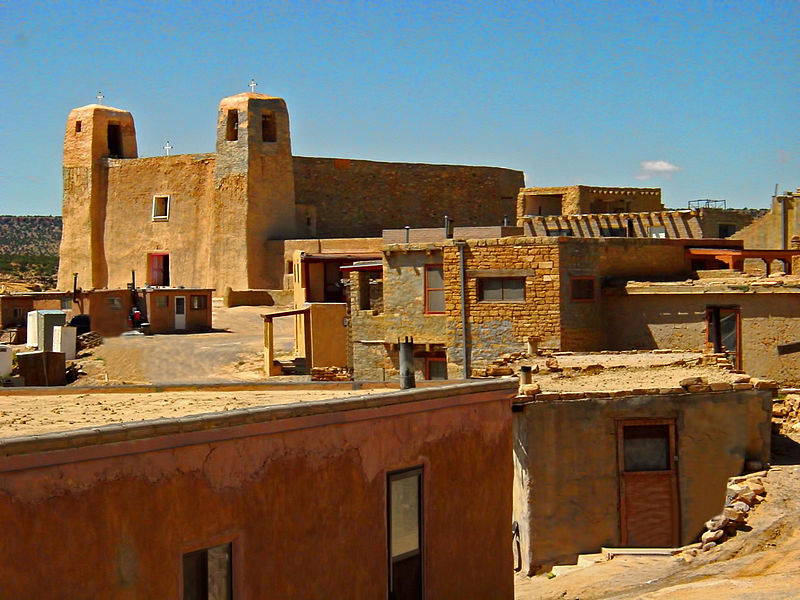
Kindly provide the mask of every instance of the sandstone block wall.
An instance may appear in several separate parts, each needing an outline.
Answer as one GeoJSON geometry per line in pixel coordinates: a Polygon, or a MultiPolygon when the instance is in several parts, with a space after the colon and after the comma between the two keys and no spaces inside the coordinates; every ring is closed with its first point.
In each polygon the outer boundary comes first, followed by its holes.
{"type": "Polygon", "coordinates": [[[295,195],[297,203],[313,208],[315,237],[343,237],[380,236],[383,229],[390,227],[442,227],[445,214],[450,216],[458,226],[502,224],[504,214],[512,221],[515,213],[515,197],[525,181],[521,172],[503,168],[378,162],[361,160],[300,157],[294,156],[295,195]]]}
{"type": "Polygon", "coordinates": [[[663,210],[660,188],[625,188],[576,185],[577,186],[522,188],[517,197],[517,218],[527,215],[545,215],[552,214],[571,215],[595,213],[622,213],[659,211],[663,210]]]}
{"type": "MultiPolygon", "coordinates": [[[[505,353],[525,350],[529,339],[536,340],[539,344],[559,347],[559,259],[558,242],[554,240],[525,238],[504,238],[492,240],[469,240],[464,250],[466,279],[466,314],[469,325],[467,339],[470,350],[472,364],[477,367],[485,365],[505,353]],[[489,302],[479,300],[479,280],[483,277],[525,277],[525,302],[489,302]]],[[[447,244],[443,249],[447,326],[448,368],[452,376],[460,376],[463,353],[460,298],[459,251],[455,244],[447,244]]]]}

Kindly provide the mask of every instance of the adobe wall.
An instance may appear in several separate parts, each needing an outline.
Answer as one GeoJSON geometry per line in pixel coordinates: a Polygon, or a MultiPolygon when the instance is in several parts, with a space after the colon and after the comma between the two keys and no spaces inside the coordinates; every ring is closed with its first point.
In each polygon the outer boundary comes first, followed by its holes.
{"type": "Polygon", "coordinates": [[[771,393],[765,389],[697,394],[644,395],[564,401],[544,401],[525,404],[522,412],[514,412],[515,519],[519,524],[524,568],[532,574],[549,565],[574,563],[578,554],[598,552],[601,547],[619,547],[621,543],[616,419],[676,418],[678,490],[680,501],[680,544],[692,543],[703,530],[704,521],[720,512],[724,504],[728,478],[742,473],[746,459],[768,462],[770,446],[771,393]]]}
{"type": "Polygon", "coordinates": [[[664,208],[661,202],[661,188],[599,187],[595,186],[575,185],[576,186],[522,188],[517,196],[516,209],[517,218],[521,218],[527,215],[552,214],[557,210],[557,214],[567,215],[641,212],[660,211],[664,208]]]}
{"type": "Polygon", "coordinates": [[[323,238],[340,237],[379,236],[385,227],[441,227],[446,214],[459,226],[501,224],[505,215],[513,220],[517,193],[524,183],[523,172],[503,168],[378,162],[362,160],[302,157],[294,156],[295,195],[297,204],[312,208],[315,221],[315,236],[323,238]]]}
{"type": "Polygon", "coordinates": [[[145,297],[147,320],[150,324],[150,332],[155,333],[165,333],[177,331],[175,327],[175,297],[185,297],[185,329],[179,331],[209,331],[212,326],[212,299],[210,290],[198,290],[186,289],[184,290],[159,290],[146,293],[145,297]],[[201,296],[206,298],[206,306],[202,308],[192,308],[192,296],[201,296]],[[167,298],[167,304],[163,308],[157,305],[157,297],[167,298]]]}
{"type": "MultiPolygon", "coordinates": [[[[131,270],[135,270],[137,286],[149,283],[148,253],[169,252],[170,286],[211,286],[212,275],[209,260],[209,223],[211,216],[214,160],[213,155],[177,155],[149,158],[109,161],[105,237],[105,254],[108,267],[108,287],[123,287],[131,281],[131,270]],[[169,220],[153,220],[153,195],[169,195],[169,220]]],[[[227,257],[227,263],[241,262],[242,258],[231,253],[227,257]]]]}
{"type": "Polygon", "coordinates": [[[130,329],[127,319],[133,305],[132,293],[124,288],[114,290],[94,290],[86,300],[84,306],[88,306],[88,312],[91,322],[91,330],[105,337],[115,337],[130,329]],[[119,309],[111,308],[112,297],[119,300],[119,309]]]}
{"type": "Polygon", "coordinates": [[[784,226],[783,221],[784,201],[786,208],[786,234],[787,247],[792,236],[800,234],[800,208],[797,203],[800,198],[800,189],[796,192],[786,192],[782,195],[772,199],[770,211],[733,235],[732,239],[742,239],[746,248],[751,249],[783,249],[783,236],[784,226]]]}
{"type": "Polygon", "coordinates": [[[707,237],[704,233],[702,223],[696,211],[681,210],[640,213],[594,214],[558,216],[523,216],[518,220],[526,235],[537,236],[569,236],[582,238],[591,237],[612,237],[611,233],[621,233],[618,237],[628,237],[647,238],[656,237],[652,228],[663,228],[663,238],[692,239],[707,237]]]}
{"type": "MultiPolygon", "coordinates": [[[[234,598],[340,598],[367,599],[386,597],[387,582],[386,479],[388,471],[423,466],[423,537],[425,598],[514,598],[509,525],[511,521],[511,389],[467,393],[441,389],[412,391],[410,402],[367,401],[352,409],[308,403],[292,408],[276,407],[104,428],[72,434],[57,451],[18,450],[27,454],[0,457],[0,520],[5,525],[0,545],[0,580],[8,598],[113,598],[181,598],[181,554],[232,541],[234,598]]],[[[29,447],[58,441],[58,434],[27,441],[29,447]]]]}
{"type": "MultiPolygon", "coordinates": [[[[469,324],[468,341],[472,366],[483,366],[505,353],[525,351],[529,340],[533,340],[540,345],[552,347],[560,346],[559,287],[560,260],[558,240],[539,238],[504,238],[492,240],[469,240],[464,250],[466,278],[466,316],[469,324]],[[488,302],[479,300],[478,281],[482,277],[525,277],[525,302],[488,302]]],[[[460,298],[459,249],[454,243],[443,247],[447,331],[448,367],[452,378],[460,376],[463,353],[460,298]]]]}
{"type": "Polygon", "coordinates": [[[800,384],[800,353],[778,356],[776,346],[800,341],[800,325],[796,316],[800,313],[800,294],[787,292],[714,293],[680,294],[657,293],[610,296],[605,299],[608,310],[606,323],[610,350],[667,348],[702,351],[706,344],[705,310],[707,306],[741,306],[742,369],[753,375],[778,381],[785,385],[800,384]]]}
{"type": "MultiPolygon", "coordinates": [[[[703,237],[720,237],[719,226],[723,224],[728,225],[733,225],[737,232],[750,224],[754,221],[754,216],[749,212],[741,210],[729,209],[702,208],[697,211],[703,232],[703,237]]],[[[728,236],[736,239],[736,235],[728,236]]],[[[749,244],[744,246],[750,248],[749,244]]]]}

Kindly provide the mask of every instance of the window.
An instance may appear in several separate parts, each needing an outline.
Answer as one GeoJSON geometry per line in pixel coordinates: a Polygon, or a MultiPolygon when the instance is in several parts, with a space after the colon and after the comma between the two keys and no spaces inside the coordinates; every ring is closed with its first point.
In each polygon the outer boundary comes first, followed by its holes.
{"type": "Polygon", "coordinates": [[[155,304],[157,308],[167,308],[169,305],[169,297],[165,295],[163,296],[156,296],[155,300],[155,304]]]}
{"type": "Polygon", "coordinates": [[[262,142],[275,142],[277,138],[277,133],[275,117],[274,113],[270,112],[262,113],[262,119],[261,123],[262,131],[262,142]]]}
{"type": "Polygon", "coordinates": [[[488,302],[524,302],[525,298],[525,278],[478,278],[478,297],[479,301],[488,302]]]}
{"type": "Polygon", "coordinates": [[[71,298],[67,297],[62,297],[60,300],[61,310],[70,310],[72,305],[71,298]]]}
{"type": "Polygon", "coordinates": [[[447,366],[446,357],[426,357],[425,362],[425,379],[430,380],[447,380],[447,366]]]}
{"type": "Polygon", "coordinates": [[[445,299],[443,279],[443,265],[425,265],[425,313],[445,313],[445,299]]]}
{"type": "Polygon", "coordinates": [[[666,228],[663,226],[652,226],[648,228],[648,236],[651,238],[666,238],[666,228]]]}
{"type": "Polygon", "coordinates": [[[720,223],[718,227],[718,238],[725,238],[729,237],[735,233],[736,233],[736,225],[732,224],[728,224],[720,223]]]}
{"type": "Polygon", "coordinates": [[[109,297],[107,301],[108,301],[108,305],[111,310],[118,311],[122,310],[122,299],[119,297],[109,297]]]}
{"type": "Polygon", "coordinates": [[[628,472],[633,471],[666,471],[671,469],[670,452],[670,427],[666,425],[627,425],[622,428],[624,437],[623,452],[624,470],[628,472]]]}
{"type": "Polygon", "coordinates": [[[203,295],[190,295],[190,305],[191,309],[196,310],[202,310],[206,309],[207,305],[207,296],[203,295]]]}
{"type": "Polygon", "coordinates": [[[234,141],[238,140],[238,109],[230,109],[227,111],[226,130],[226,141],[234,141]]]}
{"type": "Polygon", "coordinates": [[[590,302],[594,301],[595,296],[594,287],[594,277],[573,277],[570,279],[571,287],[571,301],[590,302]]]}
{"type": "Polygon", "coordinates": [[[423,539],[422,514],[422,468],[387,474],[387,510],[388,522],[387,527],[389,555],[389,597],[398,600],[422,600],[422,543],[423,539]]]}
{"type": "Polygon", "coordinates": [[[78,119],[75,123],[75,131],[76,133],[80,133],[82,128],[82,122],[79,120],[78,119]]]}
{"type": "Polygon", "coordinates": [[[627,228],[619,227],[600,227],[600,237],[627,237],[627,228]]]}
{"type": "Polygon", "coordinates": [[[154,196],[152,206],[152,219],[155,221],[168,220],[169,216],[169,204],[170,196],[165,195],[163,196],[154,196]]]}
{"type": "Polygon", "coordinates": [[[233,596],[232,575],[232,547],[230,543],[192,552],[183,555],[183,600],[231,600],[233,596]]]}

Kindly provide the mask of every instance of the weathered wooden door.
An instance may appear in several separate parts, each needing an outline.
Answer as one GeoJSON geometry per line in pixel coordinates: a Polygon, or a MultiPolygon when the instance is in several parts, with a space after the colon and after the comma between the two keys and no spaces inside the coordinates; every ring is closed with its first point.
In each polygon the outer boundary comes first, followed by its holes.
{"type": "Polygon", "coordinates": [[[617,422],[620,496],[620,514],[622,547],[675,547],[679,545],[679,510],[678,497],[675,428],[675,419],[657,420],[633,420],[617,422]]]}

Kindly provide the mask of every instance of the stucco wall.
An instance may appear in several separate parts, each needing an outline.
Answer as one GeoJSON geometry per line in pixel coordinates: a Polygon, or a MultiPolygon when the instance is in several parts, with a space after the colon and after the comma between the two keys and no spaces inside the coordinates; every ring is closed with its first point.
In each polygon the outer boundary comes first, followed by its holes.
{"type": "Polygon", "coordinates": [[[747,372],[755,376],[776,380],[786,385],[800,383],[800,354],[777,355],[777,346],[800,340],[800,325],[796,316],[800,313],[800,294],[788,292],[750,292],[744,293],[667,294],[662,293],[609,296],[605,298],[609,350],[667,348],[703,351],[706,341],[705,310],[707,306],[739,306],[741,310],[742,367],[747,372]]]}
{"type": "Polygon", "coordinates": [[[213,183],[211,178],[214,162],[210,155],[179,155],[177,156],[111,161],[109,169],[109,188],[106,212],[105,249],[110,287],[123,287],[131,281],[131,270],[135,270],[137,284],[150,283],[148,253],[169,253],[170,286],[185,286],[209,285],[210,276],[208,226],[210,218],[210,200],[213,183]],[[153,220],[153,195],[169,195],[169,220],[153,220]]]}
{"type": "Polygon", "coordinates": [[[691,543],[702,531],[704,521],[720,512],[724,504],[727,478],[741,473],[746,460],[768,461],[770,445],[771,393],[767,391],[749,391],[630,397],[573,401],[537,402],[524,405],[523,411],[514,413],[514,459],[515,467],[514,518],[519,523],[524,568],[532,573],[547,565],[573,563],[578,554],[597,552],[602,546],[615,547],[621,544],[616,419],[676,418],[678,460],[677,464],[681,544],[691,543]]]}
{"type": "Polygon", "coordinates": [[[441,227],[445,215],[451,216],[459,226],[501,224],[505,215],[512,219],[515,212],[515,198],[524,181],[522,172],[503,168],[403,163],[390,163],[345,159],[300,157],[294,156],[295,191],[297,203],[314,207],[316,222],[316,237],[343,237],[380,236],[382,229],[389,227],[441,227]]]}
{"type": "Polygon", "coordinates": [[[770,211],[754,221],[750,225],[735,233],[731,238],[743,240],[746,248],[751,249],[779,249],[783,247],[784,221],[783,223],[784,202],[786,213],[786,240],[788,244],[792,236],[800,234],[800,210],[798,210],[798,198],[800,194],[800,188],[796,193],[788,192],[772,200],[770,211]]]}
{"type": "Polygon", "coordinates": [[[294,417],[249,421],[250,425],[202,427],[174,420],[173,433],[155,437],[83,447],[95,433],[83,434],[73,449],[0,458],[0,520],[5,528],[0,543],[0,575],[4,595],[10,598],[125,598],[181,598],[181,555],[186,552],[232,541],[234,598],[385,598],[387,585],[386,473],[419,465],[423,466],[423,538],[425,597],[441,599],[484,598],[513,598],[509,526],[511,518],[511,389],[470,393],[420,390],[420,401],[348,410],[316,410],[311,402],[294,417]]]}

